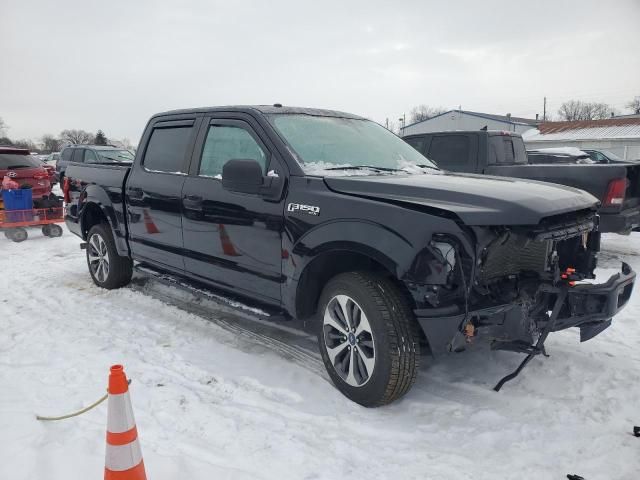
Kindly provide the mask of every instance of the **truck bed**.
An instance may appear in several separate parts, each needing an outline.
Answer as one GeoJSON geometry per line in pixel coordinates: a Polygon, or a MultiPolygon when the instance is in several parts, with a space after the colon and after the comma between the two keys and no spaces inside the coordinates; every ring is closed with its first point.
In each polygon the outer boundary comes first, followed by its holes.
{"type": "MultiPolygon", "coordinates": [[[[584,190],[602,200],[606,193],[609,182],[615,179],[628,177],[640,166],[605,164],[527,164],[525,165],[491,165],[487,166],[484,173],[491,175],[516,177],[562,184],[584,190]]],[[[630,184],[629,188],[634,187],[630,184]]]]}
{"type": "Polygon", "coordinates": [[[616,223],[623,223],[624,216],[616,216],[622,212],[629,216],[640,208],[640,165],[628,164],[528,164],[524,165],[490,165],[486,167],[484,173],[490,175],[513,177],[557,183],[585,190],[593,195],[602,202],[606,196],[609,183],[614,179],[627,178],[627,186],[624,203],[616,206],[602,206],[599,211],[604,222],[602,231],[617,231],[619,227],[616,223]]]}
{"type": "Polygon", "coordinates": [[[125,182],[131,167],[130,165],[99,164],[69,164],[66,171],[66,177],[72,184],[69,190],[65,220],[69,229],[76,234],[82,236],[83,226],[80,221],[85,206],[91,202],[96,202],[104,206],[105,212],[113,230],[117,248],[120,254],[128,254],[126,211],[124,199],[124,191],[125,182]]]}

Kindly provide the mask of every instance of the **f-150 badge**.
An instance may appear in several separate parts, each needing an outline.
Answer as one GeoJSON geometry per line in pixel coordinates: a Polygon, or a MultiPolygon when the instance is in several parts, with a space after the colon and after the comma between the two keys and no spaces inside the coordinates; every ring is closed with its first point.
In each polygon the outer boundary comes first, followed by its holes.
{"type": "Polygon", "coordinates": [[[306,213],[310,215],[319,216],[320,212],[320,208],[317,206],[308,205],[293,203],[289,203],[287,207],[287,212],[299,212],[306,213]]]}

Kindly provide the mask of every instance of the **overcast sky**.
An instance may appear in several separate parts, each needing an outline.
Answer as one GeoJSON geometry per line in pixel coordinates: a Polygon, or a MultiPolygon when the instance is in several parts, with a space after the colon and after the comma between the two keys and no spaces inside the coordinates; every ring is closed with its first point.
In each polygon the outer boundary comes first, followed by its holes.
{"type": "Polygon", "coordinates": [[[184,1],[0,0],[0,115],[9,126],[10,138],[35,138],[69,128],[102,129],[112,139],[128,138],[136,144],[150,114],[170,109],[213,105],[271,103],[337,109],[359,114],[383,123],[386,117],[394,121],[418,104],[531,117],[542,112],[543,97],[547,95],[550,110],[555,112],[562,101],[572,98],[610,103],[622,111],[627,101],[640,94],[640,0],[594,1],[418,1],[412,2],[344,1],[184,1]]]}

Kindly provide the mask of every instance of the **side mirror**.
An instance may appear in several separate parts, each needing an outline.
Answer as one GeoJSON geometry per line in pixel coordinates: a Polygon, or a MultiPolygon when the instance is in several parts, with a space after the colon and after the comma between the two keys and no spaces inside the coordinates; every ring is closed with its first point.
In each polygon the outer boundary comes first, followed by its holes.
{"type": "Polygon", "coordinates": [[[272,180],[278,180],[277,178],[265,177],[263,174],[262,168],[257,161],[250,159],[231,159],[223,166],[222,181],[223,188],[230,191],[251,194],[270,194],[275,182],[272,180]]]}

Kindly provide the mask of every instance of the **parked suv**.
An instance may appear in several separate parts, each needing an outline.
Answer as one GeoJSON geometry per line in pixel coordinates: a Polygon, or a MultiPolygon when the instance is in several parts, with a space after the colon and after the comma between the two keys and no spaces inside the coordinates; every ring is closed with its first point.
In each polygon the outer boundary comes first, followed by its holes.
{"type": "Polygon", "coordinates": [[[51,185],[48,172],[42,165],[42,163],[30,154],[29,150],[7,146],[0,146],[0,183],[6,175],[22,187],[27,185],[31,188],[34,201],[38,201],[51,193],[51,185]]]}
{"type": "Polygon", "coordinates": [[[60,185],[62,186],[67,167],[69,163],[103,164],[130,164],[134,157],[133,153],[126,149],[110,146],[82,145],[68,145],[60,152],[59,157],[56,163],[56,170],[60,185]]]}

